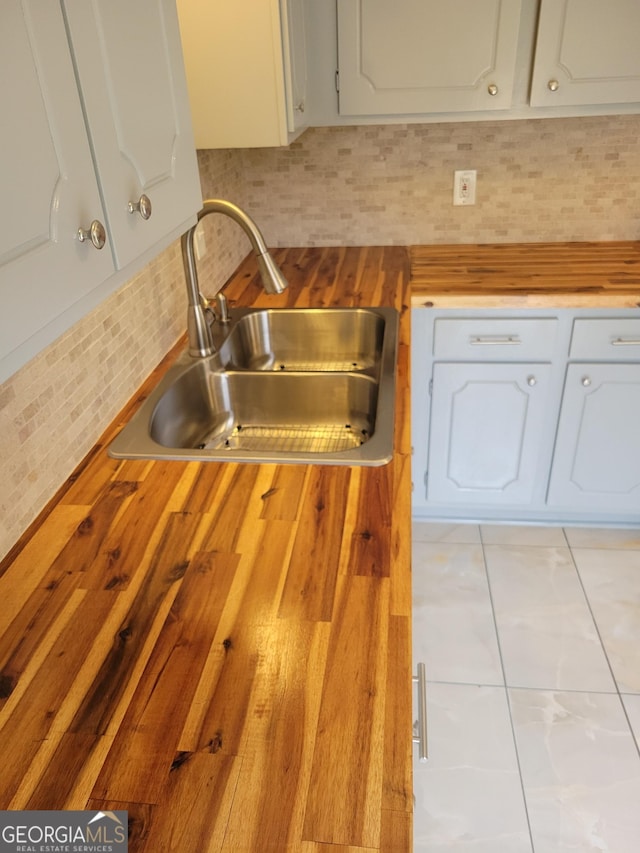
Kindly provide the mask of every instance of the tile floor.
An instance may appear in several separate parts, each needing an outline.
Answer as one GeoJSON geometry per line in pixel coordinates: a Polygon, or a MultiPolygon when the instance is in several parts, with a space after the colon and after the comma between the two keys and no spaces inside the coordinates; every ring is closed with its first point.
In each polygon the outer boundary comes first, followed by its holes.
{"type": "Polygon", "coordinates": [[[414,762],[415,812],[415,853],[446,851],[488,853],[639,853],[640,841],[640,530],[432,524],[415,521],[413,530],[414,660],[426,663],[429,746],[428,763],[414,762]]]}

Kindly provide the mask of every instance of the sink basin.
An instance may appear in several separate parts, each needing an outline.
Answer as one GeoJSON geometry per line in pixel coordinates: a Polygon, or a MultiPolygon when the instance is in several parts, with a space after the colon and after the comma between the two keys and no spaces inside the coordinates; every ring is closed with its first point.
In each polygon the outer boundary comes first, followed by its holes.
{"type": "Polygon", "coordinates": [[[225,366],[257,370],[340,371],[375,371],[380,361],[384,339],[385,319],[382,314],[366,309],[294,309],[256,310],[240,318],[229,335],[221,352],[225,366]]]}
{"type": "Polygon", "coordinates": [[[398,315],[394,308],[351,309],[241,309],[232,313],[229,331],[217,329],[215,334],[224,335],[214,356],[195,359],[184,353],[109,447],[109,455],[118,458],[161,458],[178,460],[366,465],[380,465],[390,461],[393,450],[395,378],[398,315]]]}

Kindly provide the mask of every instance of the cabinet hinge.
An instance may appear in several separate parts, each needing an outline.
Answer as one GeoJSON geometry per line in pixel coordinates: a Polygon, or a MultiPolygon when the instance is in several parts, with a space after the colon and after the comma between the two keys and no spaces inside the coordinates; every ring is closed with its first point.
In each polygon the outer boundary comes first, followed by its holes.
{"type": "Polygon", "coordinates": [[[428,389],[428,393],[431,397],[432,394],[433,388],[433,379],[431,379],[429,380],[428,389]]]}
{"type": "Polygon", "coordinates": [[[339,70],[335,70],[335,84],[336,92],[338,93],[340,92],[339,77],[339,70]]]}

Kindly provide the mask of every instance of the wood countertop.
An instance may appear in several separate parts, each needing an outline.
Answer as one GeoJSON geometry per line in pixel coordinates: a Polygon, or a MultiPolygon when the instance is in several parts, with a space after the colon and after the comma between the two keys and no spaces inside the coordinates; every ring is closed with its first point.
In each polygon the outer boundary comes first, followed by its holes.
{"type": "Polygon", "coordinates": [[[576,243],[557,243],[414,246],[410,248],[412,307],[463,308],[503,307],[508,308],[538,307],[553,308],[615,308],[640,306],[640,242],[576,243]]]}
{"type": "Polygon", "coordinates": [[[411,850],[412,782],[409,369],[408,252],[405,248],[280,249],[276,254],[292,287],[280,296],[265,296],[257,285],[253,259],[242,264],[227,291],[231,304],[277,306],[390,305],[402,310],[394,460],[380,468],[111,460],[104,448],[177,355],[170,354],[0,566],[0,743],[4,766],[0,778],[0,809],[129,809],[131,853],[214,851],[384,851],[406,853],[411,850]]]}

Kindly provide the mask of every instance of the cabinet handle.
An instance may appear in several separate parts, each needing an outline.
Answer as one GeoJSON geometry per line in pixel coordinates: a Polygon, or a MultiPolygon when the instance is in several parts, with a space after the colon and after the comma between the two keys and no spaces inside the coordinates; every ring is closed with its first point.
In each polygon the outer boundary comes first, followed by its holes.
{"type": "Polygon", "coordinates": [[[498,86],[494,83],[493,83],[489,85],[487,90],[490,96],[495,96],[497,95],[499,91],[498,86]]]}
{"type": "Polygon", "coordinates": [[[142,219],[147,220],[151,217],[152,209],[152,205],[150,199],[146,194],[142,194],[137,202],[128,202],[128,212],[131,214],[138,212],[142,218],[142,219]]]}
{"type": "Polygon", "coordinates": [[[591,385],[591,378],[588,376],[584,376],[581,380],[581,384],[585,387],[587,387],[591,385]]]}
{"type": "Polygon", "coordinates": [[[427,750],[427,715],[426,692],[426,675],[424,663],[418,663],[417,668],[417,676],[413,676],[413,683],[418,685],[418,719],[416,724],[414,724],[414,732],[417,726],[417,733],[413,737],[413,742],[419,744],[419,761],[426,762],[428,757],[427,750]]]}
{"type": "Polygon", "coordinates": [[[555,79],[550,79],[547,84],[548,88],[551,92],[556,92],[559,88],[559,81],[555,79]]]}
{"type": "Polygon", "coordinates": [[[521,344],[521,339],[516,335],[511,335],[507,336],[470,336],[470,345],[517,345],[521,344]]]}
{"type": "Polygon", "coordinates": [[[532,387],[536,385],[537,384],[537,380],[535,376],[531,375],[527,377],[527,384],[532,387]]]}
{"type": "Polygon", "coordinates": [[[611,343],[614,346],[640,346],[640,339],[636,339],[624,338],[619,337],[612,340],[611,343]]]}
{"type": "Polygon", "coordinates": [[[82,243],[89,240],[95,248],[99,250],[103,248],[106,242],[106,232],[102,223],[95,219],[91,224],[89,229],[78,228],[77,239],[82,243]]]}

